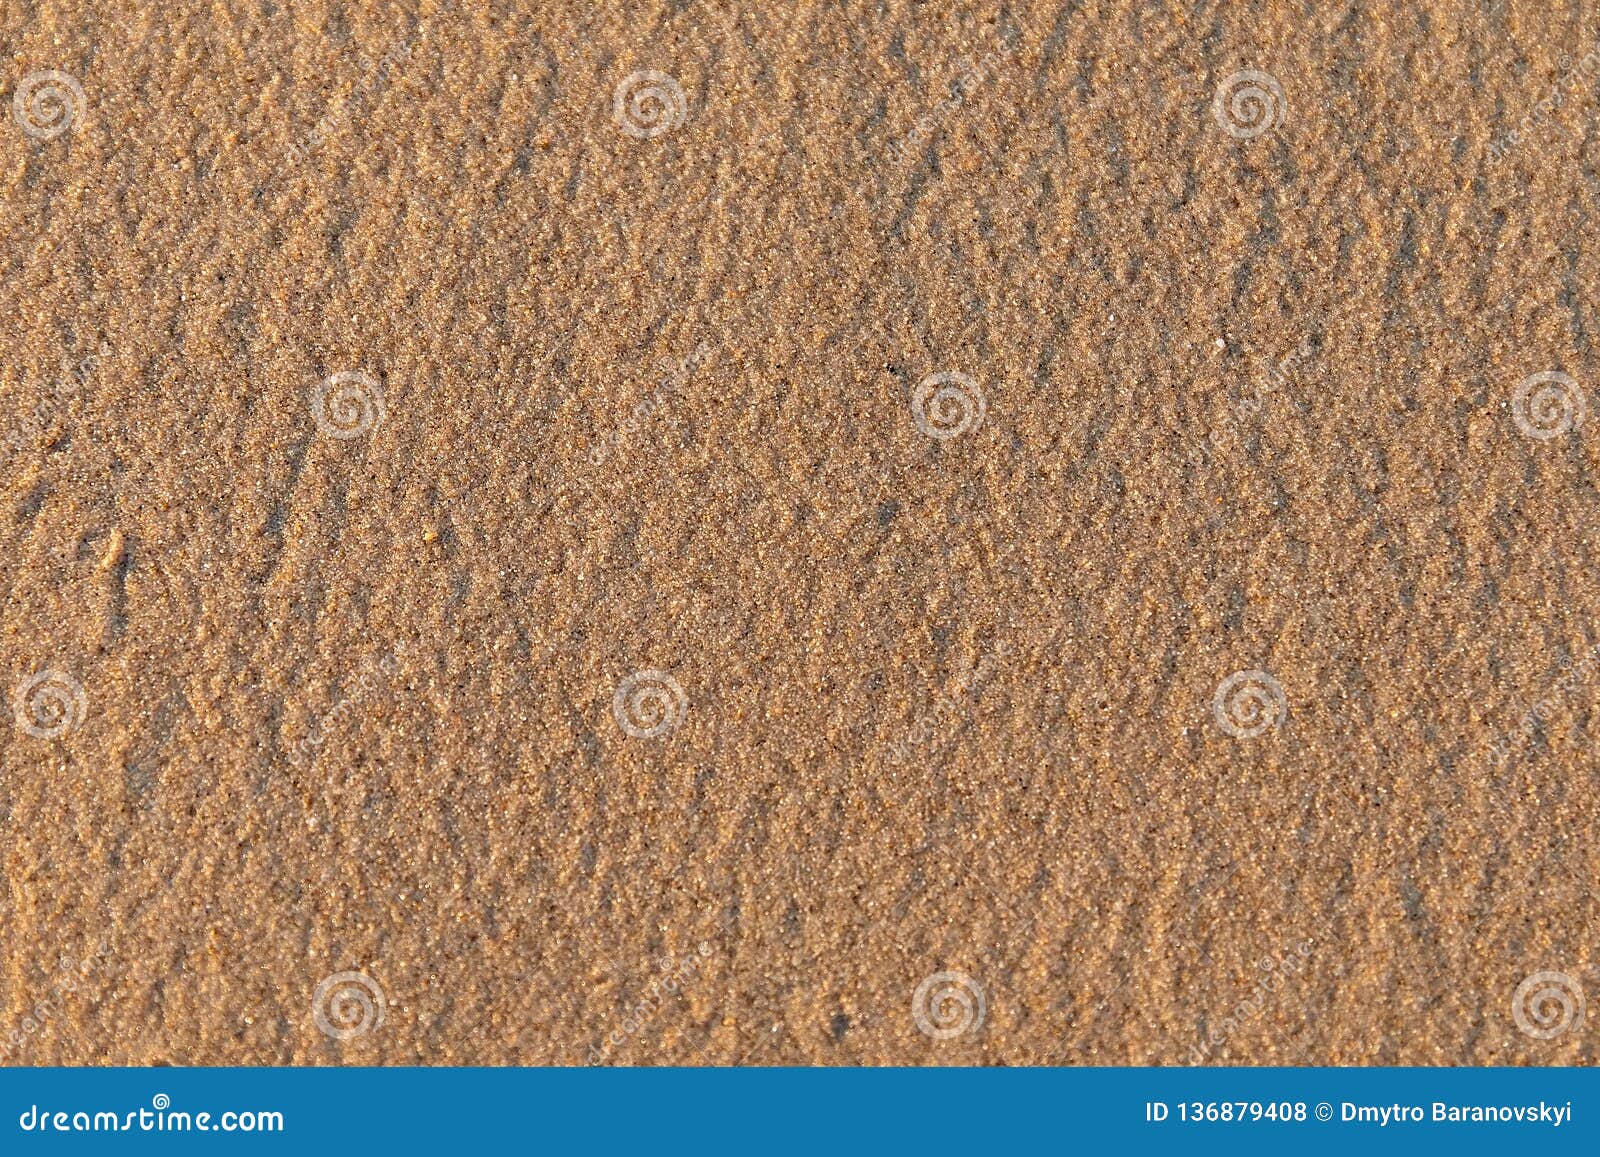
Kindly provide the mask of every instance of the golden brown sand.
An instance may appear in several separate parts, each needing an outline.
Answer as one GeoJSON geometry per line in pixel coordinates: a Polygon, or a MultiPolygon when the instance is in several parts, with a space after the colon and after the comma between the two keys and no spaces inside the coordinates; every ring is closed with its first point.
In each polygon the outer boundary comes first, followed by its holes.
{"type": "Polygon", "coordinates": [[[1600,19],[1582,4],[726,3],[97,3],[67,0],[1,8],[0,261],[5,727],[0,733],[0,1050],[6,1063],[1593,1064],[1600,864],[1597,265],[1600,19]]]}

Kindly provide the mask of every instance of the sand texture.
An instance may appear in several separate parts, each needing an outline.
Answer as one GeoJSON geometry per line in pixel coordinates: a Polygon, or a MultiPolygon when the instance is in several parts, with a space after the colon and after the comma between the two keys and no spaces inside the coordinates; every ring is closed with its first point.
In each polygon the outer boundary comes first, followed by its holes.
{"type": "Polygon", "coordinates": [[[1000,2],[524,3],[6,0],[0,114],[0,681],[0,1061],[9,1064],[1589,1064],[1600,1058],[1600,754],[1600,310],[1600,14],[1579,2],[1308,3],[1000,2]]]}

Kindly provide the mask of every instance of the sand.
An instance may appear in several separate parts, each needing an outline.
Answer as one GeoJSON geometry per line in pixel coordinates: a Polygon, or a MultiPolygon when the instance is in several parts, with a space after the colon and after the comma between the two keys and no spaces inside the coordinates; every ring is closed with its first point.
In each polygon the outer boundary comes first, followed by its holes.
{"type": "Polygon", "coordinates": [[[0,143],[0,401],[3,411],[0,1059],[9,1064],[1594,1064],[1600,797],[1596,184],[1600,19],[1581,4],[649,3],[625,6],[320,2],[60,3],[6,5],[0,143]]]}

